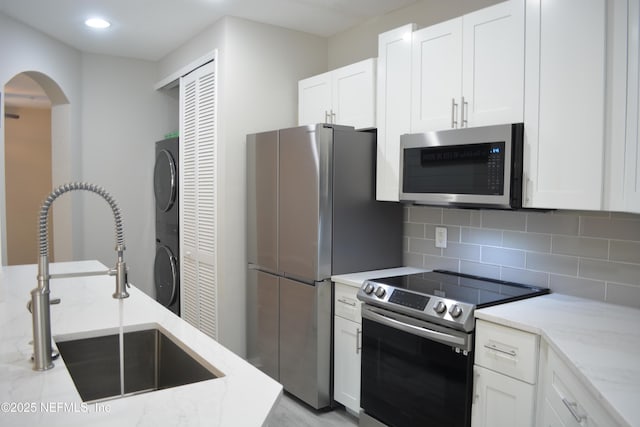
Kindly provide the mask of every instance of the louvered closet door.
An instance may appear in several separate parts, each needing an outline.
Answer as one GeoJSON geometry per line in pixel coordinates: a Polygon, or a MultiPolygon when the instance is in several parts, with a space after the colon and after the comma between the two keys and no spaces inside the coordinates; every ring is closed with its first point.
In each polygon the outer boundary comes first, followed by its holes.
{"type": "Polygon", "coordinates": [[[180,79],[180,112],[181,120],[180,139],[181,184],[180,193],[181,265],[182,271],[181,294],[181,312],[184,319],[210,336],[217,340],[217,304],[216,231],[217,157],[216,87],[216,61],[214,60],[180,79]]]}

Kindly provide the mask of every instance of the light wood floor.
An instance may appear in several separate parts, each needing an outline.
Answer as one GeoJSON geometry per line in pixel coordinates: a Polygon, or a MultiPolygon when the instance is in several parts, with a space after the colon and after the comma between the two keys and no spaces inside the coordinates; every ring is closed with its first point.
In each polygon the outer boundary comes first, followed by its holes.
{"type": "Polygon", "coordinates": [[[342,407],[327,411],[316,411],[285,392],[273,413],[268,423],[268,427],[358,427],[358,419],[349,413],[342,407]]]}

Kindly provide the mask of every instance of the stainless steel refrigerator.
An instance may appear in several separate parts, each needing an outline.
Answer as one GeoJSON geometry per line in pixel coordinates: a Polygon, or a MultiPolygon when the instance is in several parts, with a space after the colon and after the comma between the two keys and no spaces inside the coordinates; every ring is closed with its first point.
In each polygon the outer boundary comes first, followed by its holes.
{"type": "Polygon", "coordinates": [[[352,127],[318,124],[247,135],[248,245],[248,339],[247,348],[249,361],[284,385],[284,389],[316,409],[328,406],[331,402],[332,275],[398,266],[402,265],[402,207],[399,203],[375,202],[376,131],[355,131],[352,127]]]}

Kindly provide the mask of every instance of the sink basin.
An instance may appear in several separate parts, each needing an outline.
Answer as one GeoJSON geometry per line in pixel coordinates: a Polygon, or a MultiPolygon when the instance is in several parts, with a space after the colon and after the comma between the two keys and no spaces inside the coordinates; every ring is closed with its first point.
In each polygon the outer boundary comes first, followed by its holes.
{"type": "MultiPolygon", "coordinates": [[[[184,344],[159,327],[149,327],[139,330],[124,331],[124,388],[125,396],[174,387],[217,378],[224,375],[200,358],[184,344]]],[[[101,335],[79,338],[72,336],[58,337],[54,340],[82,399],[85,402],[121,397],[120,380],[120,356],[118,331],[101,335]]]]}

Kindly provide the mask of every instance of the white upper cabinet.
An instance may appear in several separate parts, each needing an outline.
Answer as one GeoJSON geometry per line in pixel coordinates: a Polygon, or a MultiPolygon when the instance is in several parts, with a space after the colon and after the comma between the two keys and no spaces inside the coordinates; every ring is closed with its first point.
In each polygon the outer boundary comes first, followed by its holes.
{"type": "Polygon", "coordinates": [[[532,208],[548,208],[598,210],[602,208],[603,170],[604,163],[607,45],[607,4],[614,0],[526,0],[526,80],[525,91],[524,206],[532,208]]]}
{"type": "Polygon", "coordinates": [[[411,132],[419,132],[444,129],[519,122],[523,121],[524,67],[524,0],[511,0],[417,31],[413,34],[412,65],[411,132]]]}
{"type": "Polygon", "coordinates": [[[627,101],[625,154],[624,161],[624,211],[640,213],[640,134],[639,130],[640,114],[640,0],[629,0],[628,29],[628,79],[627,90],[628,96],[627,101]]]}
{"type": "Polygon", "coordinates": [[[332,122],[330,117],[332,106],[331,100],[332,94],[331,72],[328,72],[299,81],[298,86],[299,102],[298,109],[299,125],[321,123],[332,122]]]}
{"type": "Polygon", "coordinates": [[[325,73],[299,81],[298,86],[299,92],[298,125],[307,125],[319,123],[329,123],[353,126],[358,129],[375,127],[375,109],[376,59],[372,58],[325,73]]]}
{"type": "Polygon", "coordinates": [[[376,111],[377,121],[377,155],[376,196],[377,200],[388,201],[399,201],[399,179],[400,135],[410,132],[411,98],[411,58],[412,34],[416,27],[415,23],[403,26],[379,35],[378,44],[377,83],[377,106],[376,111]]]}
{"type": "Polygon", "coordinates": [[[459,118],[462,76],[462,18],[458,18],[416,31],[413,36],[412,59],[412,66],[411,131],[415,132],[460,127],[459,118]]]}
{"type": "Polygon", "coordinates": [[[524,43],[525,31],[524,4],[523,0],[512,0],[463,16],[463,36],[462,45],[463,49],[462,94],[464,98],[464,116],[461,120],[462,127],[469,127],[522,122],[524,114],[524,43]]]}

